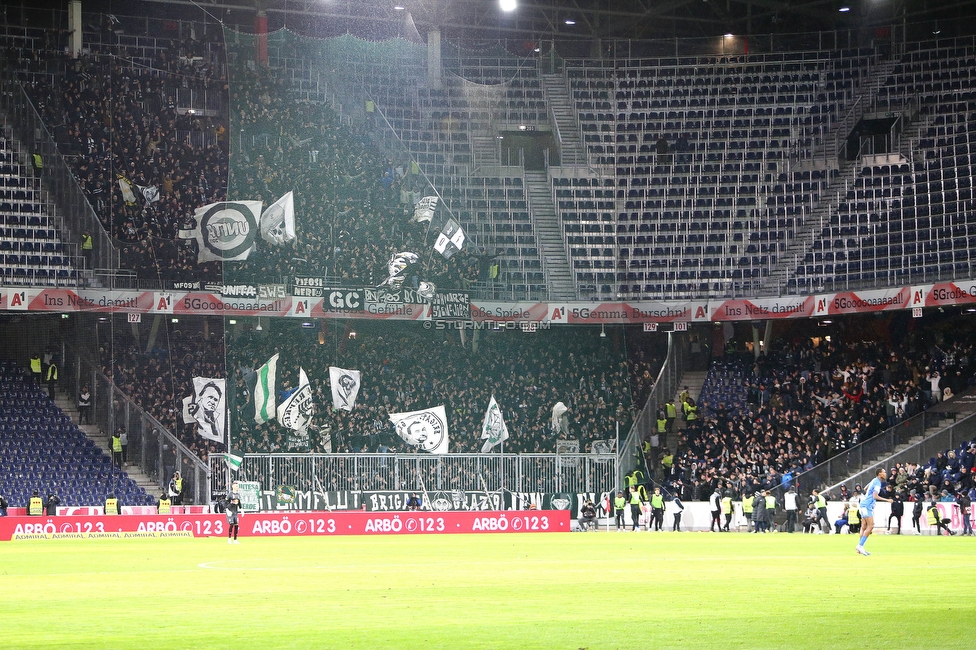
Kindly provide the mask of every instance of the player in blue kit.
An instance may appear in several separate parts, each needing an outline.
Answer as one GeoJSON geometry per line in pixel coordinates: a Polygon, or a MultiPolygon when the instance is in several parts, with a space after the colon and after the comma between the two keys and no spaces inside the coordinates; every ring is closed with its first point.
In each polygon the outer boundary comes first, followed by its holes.
{"type": "Polygon", "coordinates": [[[880,497],[879,494],[883,486],[883,482],[886,477],[885,469],[879,468],[876,472],[876,476],[867,486],[864,496],[859,503],[858,512],[862,521],[861,528],[861,535],[858,546],[856,548],[857,553],[865,556],[870,555],[863,547],[874,528],[874,508],[876,501],[891,502],[891,499],[880,497]]]}

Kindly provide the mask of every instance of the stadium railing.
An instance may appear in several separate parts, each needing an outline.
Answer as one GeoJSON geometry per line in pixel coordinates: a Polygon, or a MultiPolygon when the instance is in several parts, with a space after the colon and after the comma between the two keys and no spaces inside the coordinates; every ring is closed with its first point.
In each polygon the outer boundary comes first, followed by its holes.
{"type": "Polygon", "coordinates": [[[639,449],[640,441],[645,437],[651,437],[656,423],[656,406],[676,396],[679,383],[684,371],[683,337],[677,340],[674,333],[668,332],[668,353],[644,406],[636,418],[627,436],[618,449],[618,466],[617,485],[623,485],[623,476],[639,463],[643,466],[643,459],[639,458],[640,453],[639,449]]]}
{"type": "Polygon", "coordinates": [[[960,443],[969,441],[976,437],[976,414],[972,414],[929,437],[895,454],[882,459],[866,467],[859,473],[829,487],[829,490],[837,489],[842,485],[847,485],[850,490],[857,484],[864,485],[872,479],[877,468],[882,467],[887,469],[896,463],[915,463],[921,465],[925,465],[940,452],[956,448],[960,443]]]}
{"type": "Polygon", "coordinates": [[[273,490],[282,485],[294,486],[300,490],[353,491],[463,491],[559,493],[603,492],[616,489],[617,457],[612,454],[511,454],[497,453],[475,454],[283,454],[244,454],[239,470],[233,474],[219,455],[210,456],[210,495],[225,493],[231,480],[259,481],[263,490],[273,490]]]}
{"type": "Polygon", "coordinates": [[[94,423],[107,434],[123,428],[128,434],[127,458],[129,463],[138,466],[145,475],[149,477],[160,490],[167,486],[175,471],[180,470],[184,483],[184,504],[208,504],[209,500],[207,475],[209,470],[206,464],[162,425],[117,388],[111,380],[99,370],[97,364],[86,358],[83,353],[75,351],[65,356],[73,367],[63,374],[68,394],[77,394],[82,385],[87,385],[92,391],[94,423]]]}
{"type": "MultiPolygon", "coordinates": [[[[865,464],[879,461],[871,467],[877,467],[881,464],[887,464],[891,455],[896,453],[897,448],[916,436],[923,436],[928,429],[939,425],[946,417],[945,413],[929,410],[912,417],[881,433],[819,464],[811,469],[796,476],[795,481],[798,488],[805,492],[815,489],[822,489],[828,486],[839,486],[848,479],[865,471],[865,464]]],[[[945,450],[945,445],[938,450],[945,450]]]]}

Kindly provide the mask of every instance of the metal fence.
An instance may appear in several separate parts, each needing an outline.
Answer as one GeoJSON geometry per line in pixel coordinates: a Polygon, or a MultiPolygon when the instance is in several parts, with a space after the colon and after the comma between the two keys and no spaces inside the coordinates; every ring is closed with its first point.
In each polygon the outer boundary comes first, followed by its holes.
{"type": "MultiPolygon", "coordinates": [[[[259,482],[264,490],[273,490],[281,485],[290,485],[302,490],[347,491],[443,491],[447,490],[537,492],[590,492],[615,489],[616,485],[616,457],[611,454],[333,454],[247,454],[232,478],[259,482]]],[[[225,492],[230,476],[221,457],[211,457],[211,494],[225,492]]]]}
{"type": "Polygon", "coordinates": [[[895,453],[897,447],[905,444],[912,438],[924,435],[926,430],[939,425],[947,414],[931,411],[925,411],[868,440],[861,443],[819,464],[810,470],[800,474],[796,478],[797,485],[805,492],[841,483],[864,469],[866,464],[881,459],[886,459],[895,453]]]}
{"type": "Polygon", "coordinates": [[[81,354],[75,353],[71,364],[73,372],[64,374],[69,394],[76,393],[82,385],[88,385],[92,392],[94,423],[104,432],[112,432],[123,427],[128,435],[127,462],[135,465],[161,489],[167,486],[175,471],[180,470],[184,483],[183,491],[185,504],[209,504],[208,482],[207,478],[208,468],[196,455],[178,440],[157,420],[148,414],[113,384],[99,369],[97,365],[81,354]]]}
{"type": "Polygon", "coordinates": [[[866,467],[860,472],[830,487],[831,491],[846,484],[850,490],[857,484],[864,485],[873,478],[876,470],[880,467],[888,468],[895,463],[914,463],[922,465],[926,464],[939,453],[956,448],[960,443],[972,441],[976,436],[976,415],[970,415],[961,420],[896,454],[887,457],[866,467]]]}
{"type": "Polygon", "coordinates": [[[55,142],[10,67],[0,64],[0,110],[12,126],[14,135],[29,152],[39,154],[43,162],[42,187],[52,195],[52,201],[65,216],[63,230],[59,235],[72,256],[80,256],[79,242],[82,233],[87,230],[91,233],[93,240],[92,262],[94,267],[111,269],[118,268],[118,255],[111,241],[66,162],[59,152],[55,142]]]}

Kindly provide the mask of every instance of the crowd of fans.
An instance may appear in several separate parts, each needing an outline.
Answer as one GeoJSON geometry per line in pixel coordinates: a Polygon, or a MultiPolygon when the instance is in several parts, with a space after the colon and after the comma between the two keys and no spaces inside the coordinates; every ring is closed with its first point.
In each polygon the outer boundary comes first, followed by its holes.
{"type": "Polygon", "coordinates": [[[62,50],[10,50],[32,100],[58,143],[104,228],[116,239],[123,267],[135,270],[140,277],[168,281],[206,280],[236,283],[283,282],[296,275],[331,278],[347,286],[375,285],[387,277],[387,262],[393,254],[408,250],[420,256],[409,282],[430,281],[442,288],[461,289],[488,278],[489,252],[468,247],[448,260],[430,251],[444,218],[442,209],[432,224],[410,221],[416,201],[432,192],[414,162],[389,160],[370,140],[371,124],[343,122],[329,106],[296,99],[283,77],[265,68],[232,67],[229,85],[220,42],[160,41],[153,63],[143,66],[123,46],[69,60],[62,50]],[[224,199],[261,200],[266,207],[289,191],[294,191],[298,240],[280,248],[259,240],[248,261],[198,264],[196,241],[179,237],[180,228],[192,227],[195,208],[224,199]],[[212,109],[189,109],[176,100],[178,91],[208,92],[212,109]]]}
{"type": "Polygon", "coordinates": [[[298,238],[294,245],[279,247],[260,245],[247,261],[225,267],[226,278],[284,278],[295,276],[332,277],[345,286],[376,285],[388,277],[387,264],[391,256],[404,251],[416,252],[421,259],[410,282],[432,281],[440,288],[464,289],[487,273],[486,256],[465,249],[448,260],[431,250],[437,234],[428,223],[412,221],[416,201],[430,191],[417,166],[405,161],[400,164],[380,154],[369,138],[370,125],[343,123],[329,106],[291,99],[287,84],[268,70],[238,70],[231,91],[232,122],[240,131],[240,150],[231,166],[230,187],[232,196],[260,199],[268,206],[289,191],[294,191],[298,238]]]}
{"type": "Polygon", "coordinates": [[[195,243],[181,241],[176,234],[197,207],[226,198],[227,169],[227,120],[220,110],[192,111],[176,102],[177,92],[195,91],[210,94],[210,105],[227,105],[213,100],[227,91],[220,44],[158,39],[159,49],[149,65],[138,63],[124,47],[113,48],[111,53],[92,53],[72,60],[62,51],[20,50],[18,63],[28,93],[59,146],[105,230],[116,240],[124,267],[136,270],[140,276],[157,279],[220,278],[218,265],[197,265],[195,243]],[[141,188],[155,188],[159,199],[144,194],[141,188]]]}
{"type": "Polygon", "coordinates": [[[702,416],[688,423],[679,435],[678,453],[663,452],[670,460],[661,477],[668,488],[690,499],[706,498],[714,491],[727,488],[737,494],[789,485],[797,474],[856,444],[865,441],[941,399],[963,390],[973,379],[972,342],[958,341],[919,350],[909,346],[894,350],[878,343],[859,342],[845,345],[804,343],[787,345],[748,361],[733,359],[714,364],[712,369],[732,367],[747,377],[745,406],[733,417],[734,404],[698,404],[702,416]]]}
{"type": "MultiPolygon", "coordinates": [[[[256,426],[248,378],[272,355],[279,352],[279,390],[296,388],[299,366],[306,370],[315,395],[316,413],[309,442],[312,451],[355,452],[417,452],[395,435],[387,415],[445,405],[448,414],[451,452],[480,452],[482,421],[492,394],[500,406],[510,435],[505,452],[554,452],[557,439],[579,440],[581,452],[589,450],[594,441],[615,439],[617,422],[625,433],[632,420],[632,404],[628,387],[626,353],[618,341],[572,330],[529,333],[505,330],[483,332],[478,342],[440,333],[433,335],[416,324],[387,324],[357,323],[354,339],[344,331],[338,344],[320,345],[308,337],[251,333],[231,346],[227,363],[234,369],[239,417],[235,419],[235,444],[240,451],[288,451],[289,432],[274,421],[256,426]],[[333,410],[328,377],[329,365],[361,371],[362,385],[354,411],[333,410]],[[551,425],[553,405],[562,401],[568,408],[568,426],[554,430],[551,425]]],[[[294,323],[280,322],[274,328],[295,329],[294,323]]]]}
{"type": "Polygon", "coordinates": [[[196,435],[195,425],[184,425],[182,417],[182,399],[193,394],[192,377],[219,378],[225,376],[224,336],[220,319],[210,319],[213,329],[196,326],[188,322],[172,323],[159,334],[152,347],[147,350],[144,329],[141,338],[136,338],[132,329],[119,325],[111,329],[111,341],[100,342],[99,353],[102,372],[113,381],[117,388],[158,421],[169,431],[177,435],[186,446],[204,460],[210,452],[224,451],[226,447],[196,435]]]}

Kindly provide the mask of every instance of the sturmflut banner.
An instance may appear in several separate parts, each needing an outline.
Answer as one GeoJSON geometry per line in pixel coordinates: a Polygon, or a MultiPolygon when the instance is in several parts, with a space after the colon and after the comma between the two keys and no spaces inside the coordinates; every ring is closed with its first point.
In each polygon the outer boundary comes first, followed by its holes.
{"type": "Polygon", "coordinates": [[[404,441],[425,451],[436,454],[448,453],[449,437],[445,407],[441,405],[433,408],[411,412],[390,414],[389,419],[393,424],[397,433],[404,441]]]}

